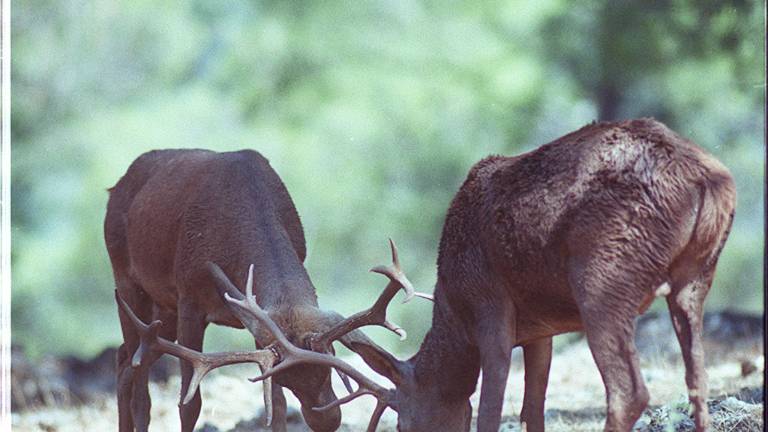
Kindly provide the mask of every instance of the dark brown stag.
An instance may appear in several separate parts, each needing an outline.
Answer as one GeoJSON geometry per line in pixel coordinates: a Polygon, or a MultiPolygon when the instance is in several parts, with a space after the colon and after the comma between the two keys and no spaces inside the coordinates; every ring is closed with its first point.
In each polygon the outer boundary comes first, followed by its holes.
{"type": "MultiPolygon", "coordinates": [[[[362,394],[373,394],[380,400],[368,430],[372,430],[385,407],[397,410],[399,431],[468,431],[472,412],[469,399],[483,370],[477,430],[483,432],[498,431],[512,347],[523,346],[525,369],[525,389],[521,418],[531,432],[544,430],[544,403],[552,350],[551,336],[583,329],[607,390],[607,431],[629,431],[650,399],[641,375],[633,339],[635,317],[645,311],[656,296],[665,296],[681,347],[686,370],[686,380],[698,430],[707,429],[707,388],[701,338],[703,303],[713,279],[717,260],[728,235],[735,207],[734,182],[727,169],[706,152],[652,119],[619,122],[592,124],[529,153],[514,157],[489,156],[474,166],[453,201],[447,215],[440,244],[433,324],[418,353],[407,361],[401,361],[369,344],[349,343],[375,371],[389,378],[397,388],[386,390],[367,381],[351,367],[328,355],[318,354],[323,360],[303,359],[318,364],[330,364],[352,376],[361,386],[354,394],[330,404],[330,408],[362,394]]],[[[266,320],[254,302],[232,303],[256,319],[266,320]]]]}
{"type": "Polygon", "coordinates": [[[232,363],[255,362],[265,371],[282,372],[264,384],[268,418],[274,409],[273,431],[284,430],[286,404],[281,387],[288,387],[299,399],[306,422],[315,431],[333,431],[341,424],[339,406],[321,412],[310,408],[337,402],[330,383],[330,369],[335,361],[298,363],[284,346],[296,346],[321,353],[333,353],[332,342],[337,339],[354,350],[360,347],[382,351],[355,328],[369,324],[381,325],[405,337],[405,332],[385,319],[386,306],[399,289],[405,289],[409,298],[415,293],[399,268],[393,244],[394,266],[373,269],[393,279],[387,291],[371,310],[345,320],[335,312],[319,310],[315,290],[303,265],[306,253],[303,228],[288,192],[265,158],[253,151],[218,153],[202,150],[167,150],[148,152],[137,159],[111,191],[105,221],[105,239],[113,269],[124,341],[117,358],[119,431],[146,431],[150,420],[150,400],[147,385],[149,367],[163,352],[182,358],[182,382],[180,412],[182,431],[192,431],[201,410],[199,382],[211,369],[232,363]],[[259,350],[248,352],[201,354],[204,331],[209,323],[249,329],[259,350]],[[238,309],[226,303],[217,289],[237,297],[238,293],[230,278],[243,286],[250,265],[248,285],[269,318],[268,325],[258,325],[255,320],[237,317],[238,309]]]}

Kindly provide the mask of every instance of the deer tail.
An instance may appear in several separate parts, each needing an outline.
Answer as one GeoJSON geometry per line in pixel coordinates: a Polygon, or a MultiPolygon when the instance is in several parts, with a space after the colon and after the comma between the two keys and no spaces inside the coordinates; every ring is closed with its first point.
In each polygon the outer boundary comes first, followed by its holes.
{"type": "Polygon", "coordinates": [[[736,198],[735,184],[731,175],[726,169],[709,171],[705,176],[700,184],[701,202],[693,239],[699,248],[705,255],[701,257],[704,261],[704,270],[711,270],[716,263],[731,230],[735,210],[736,198]]]}

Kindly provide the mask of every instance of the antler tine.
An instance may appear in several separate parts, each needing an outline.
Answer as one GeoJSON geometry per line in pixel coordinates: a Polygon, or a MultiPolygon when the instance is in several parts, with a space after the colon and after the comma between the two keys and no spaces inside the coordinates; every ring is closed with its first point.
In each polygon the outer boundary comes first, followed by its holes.
{"type": "Polygon", "coordinates": [[[298,364],[307,363],[327,366],[343,372],[358,383],[358,389],[346,396],[321,407],[313,407],[313,411],[325,411],[344,404],[364,395],[374,395],[377,399],[377,404],[368,427],[368,432],[374,432],[382,413],[389,405],[389,400],[391,391],[375,383],[346,362],[329,354],[310,351],[295,347],[295,352],[276,366],[270,369],[258,377],[249,379],[253,382],[261,381],[298,364]]]}
{"type": "Polygon", "coordinates": [[[383,400],[390,391],[374,382],[349,364],[342,360],[329,354],[312,351],[292,346],[292,349],[280,363],[266,371],[260,376],[250,379],[250,381],[255,382],[263,380],[299,364],[314,364],[333,368],[342,371],[357,382],[359,386],[358,390],[347,396],[330,404],[320,408],[320,410],[328,409],[340,405],[364,394],[371,394],[383,400]]]}
{"type": "Polygon", "coordinates": [[[157,319],[148,325],[138,318],[133,311],[122,298],[119,294],[117,290],[114,290],[115,297],[116,301],[121,308],[126,314],[135,326],[140,332],[145,331],[157,323],[161,323],[157,319]]]}
{"type": "Polygon", "coordinates": [[[397,279],[406,293],[406,296],[402,303],[407,303],[415,297],[423,298],[434,302],[434,297],[430,294],[415,291],[411,283],[407,278],[401,268],[398,255],[398,250],[391,237],[389,240],[391,248],[393,265],[391,266],[378,266],[371,269],[371,271],[386,275],[392,279],[397,279]]]}
{"type": "Polygon", "coordinates": [[[343,398],[337,400],[329,404],[322,407],[313,407],[313,411],[321,412],[346,403],[366,394],[377,396],[377,404],[375,408],[366,431],[369,432],[375,432],[376,428],[383,413],[388,406],[388,402],[386,398],[380,397],[372,392],[362,388],[359,389],[343,398]]]}
{"type": "Polygon", "coordinates": [[[131,366],[135,368],[139,367],[150,351],[154,342],[158,339],[159,330],[162,325],[162,321],[156,320],[148,325],[139,319],[130,307],[124,301],[115,289],[115,297],[118,304],[129,318],[139,333],[140,338],[140,342],[138,347],[132,358],[131,366]]]}
{"type": "Polygon", "coordinates": [[[434,295],[426,293],[418,292],[417,293],[416,291],[415,296],[418,297],[434,302],[434,295]]]}
{"type": "Polygon", "coordinates": [[[398,254],[398,250],[395,244],[391,238],[388,239],[391,249],[393,266],[399,270],[401,269],[398,254]]]}
{"type": "Polygon", "coordinates": [[[337,323],[323,334],[317,336],[316,341],[322,346],[328,346],[333,342],[353,330],[368,325],[376,325],[384,327],[397,334],[404,341],[408,335],[402,328],[386,319],[386,309],[391,301],[400,289],[406,292],[405,303],[417,295],[411,283],[401,269],[397,248],[394,242],[389,239],[392,255],[392,266],[376,266],[370,271],[382,274],[388,277],[390,281],[373,306],[366,310],[357,313],[337,323]]]}
{"type": "MultiPolygon", "coordinates": [[[[265,407],[265,426],[270,427],[272,423],[273,411],[272,388],[272,379],[267,379],[262,382],[263,388],[263,396],[265,407]]],[[[259,365],[261,369],[262,373],[266,370],[265,366],[259,365]]]]}
{"type": "Polygon", "coordinates": [[[376,396],[376,394],[370,390],[361,387],[356,390],[352,392],[348,395],[342,398],[336,400],[326,405],[319,407],[313,407],[312,410],[317,412],[321,412],[326,411],[333,408],[349,402],[361,396],[366,395],[372,395],[376,396]]]}
{"type": "Polygon", "coordinates": [[[352,393],[353,391],[350,381],[347,375],[337,369],[334,369],[341,380],[348,393],[352,393]]]}
{"type": "Polygon", "coordinates": [[[225,300],[235,307],[230,309],[252,334],[256,336],[259,330],[259,324],[267,330],[274,336],[277,345],[287,352],[286,354],[293,353],[297,348],[287,338],[279,327],[257,303],[253,294],[253,272],[254,266],[250,264],[248,277],[246,285],[246,292],[245,296],[235,287],[217,264],[209,261],[206,265],[217,283],[217,288],[223,296],[225,300]]]}
{"type": "Polygon", "coordinates": [[[254,298],[253,291],[253,276],[254,264],[250,264],[248,271],[248,273],[246,285],[246,294],[247,298],[254,298]]]}
{"type": "Polygon", "coordinates": [[[366,432],[375,432],[380,419],[383,413],[388,406],[387,402],[385,400],[379,399],[377,403],[376,407],[369,422],[366,432]]]}
{"type": "MultiPolygon", "coordinates": [[[[399,286],[392,287],[393,291],[393,295],[401,288],[406,292],[406,296],[402,303],[407,303],[414,297],[415,291],[412,285],[403,272],[400,265],[398,253],[398,250],[393,240],[390,237],[389,241],[391,249],[392,259],[392,265],[388,266],[377,266],[371,269],[370,271],[382,274],[388,277],[391,281],[396,282],[399,286]]],[[[390,285],[386,287],[385,292],[390,289],[390,285]]]]}
{"type": "Polygon", "coordinates": [[[171,355],[190,362],[193,367],[193,375],[186,393],[181,404],[186,404],[192,399],[205,375],[212,370],[225,365],[250,362],[259,364],[263,369],[271,369],[276,359],[276,355],[272,350],[268,349],[249,352],[227,352],[204,354],[181,345],[167,340],[158,336],[159,329],[163,323],[157,319],[148,325],[138,318],[128,304],[121,297],[115,290],[116,302],[126,314],[140,333],[140,345],[133,357],[132,364],[135,367],[139,366],[150,350],[171,355]]]}

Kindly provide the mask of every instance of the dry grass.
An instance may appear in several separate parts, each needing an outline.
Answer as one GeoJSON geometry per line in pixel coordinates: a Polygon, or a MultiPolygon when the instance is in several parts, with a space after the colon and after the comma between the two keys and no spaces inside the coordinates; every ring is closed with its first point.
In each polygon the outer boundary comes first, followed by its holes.
{"type": "MultiPolygon", "coordinates": [[[[602,431],[605,399],[602,382],[591,355],[584,341],[579,341],[556,354],[553,361],[547,401],[546,429],[551,432],[568,431],[602,431]]],[[[259,374],[255,367],[239,366],[213,372],[203,383],[203,408],[197,428],[209,423],[211,430],[230,431],[238,422],[252,419],[262,411],[261,384],[250,384],[245,378],[259,374]]],[[[760,431],[763,426],[763,405],[745,403],[733,397],[727,397],[746,387],[763,387],[762,365],[753,373],[743,378],[738,357],[708,368],[711,396],[725,395],[712,401],[712,431],[760,431]]],[[[646,413],[638,424],[638,430],[649,431],[688,430],[687,402],[683,365],[679,362],[672,363],[650,360],[642,363],[643,374],[651,396],[651,404],[655,409],[646,413]]],[[[76,408],[49,408],[12,415],[13,431],[24,432],[42,431],[69,432],[117,430],[116,402],[113,396],[106,396],[98,402],[76,408]]],[[[179,378],[174,376],[166,385],[152,384],[150,389],[153,399],[151,430],[170,431],[179,429],[176,404],[178,400],[179,378]]],[[[504,411],[506,415],[503,430],[520,431],[517,415],[522,405],[523,387],[522,364],[516,354],[509,378],[504,411]]],[[[361,398],[343,407],[343,430],[355,431],[364,429],[375,404],[371,398],[361,398]]],[[[379,431],[393,431],[397,418],[391,410],[384,414],[379,431]]],[[[370,376],[375,376],[358,358],[348,358],[350,362],[367,371],[370,376]]],[[[334,383],[337,394],[344,394],[343,387],[334,374],[334,383]]],[[[288,393],[289,405],[297,408],[299,403],[288,393]]],[[[472,398],[473,407],[477,408],[479,391],[472,398]]]]}

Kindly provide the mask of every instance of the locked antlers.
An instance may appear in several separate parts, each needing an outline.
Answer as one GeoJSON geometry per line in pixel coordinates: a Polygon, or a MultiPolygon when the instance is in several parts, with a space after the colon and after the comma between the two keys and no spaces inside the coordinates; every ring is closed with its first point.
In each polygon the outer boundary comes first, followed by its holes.
{"type": "Polygon", "coordinates": [[[325,352],[329,351],[332,343],[355,329],[369,325],[380,325],[398,334],[403,341],[407,333],[400,327],[386,319],[386,308],[400,289],[407,292],[403,304],[416,296],[431,299],[430,295],[416,292],[400,267],[397,249],[394,242],[390,240],[393,264],[389,266],[378,266],[370,270],[386,276],[391,280],[372,307],[342,320],[312,340],[313,350],[316,346],[320,352],[302,349],[291,343],[278,326],[256,302],[253,292],[253,264],[249,268],[245,295],[235,287],[219,266],[209,261],[206,265],[221,295],[231,305],[230,309],[250,332],[255,335],[264,328],[274,336],[275,342],[265,349],[246,352],[225,352],[204,354],[159,337],[158,332],[163,323],[157,319],[148,325],[141,321],[119,295],[115,292],[117,303],[128,316],[140,334],[140,344],[132,360],[132,365],[137,368],[151,351],[169,354],[190,362],[193,367],[193,376],[182,403],[186,405],[191,400],[204,376],[212,370],[222,366],[240,363],[258,363],[263,373],[250,381],[264,381],[264,395],[268,426],[271,418],[271,377],[297,364],[315,364],[334,368],[341,375],[350,394],[325,406],[313,408],[318,411],[328,410],[367,394],[377,396],[378,402],[367,430],[373,431],[387,404],[390,391],[378,385],[349,364],[325,352]],[[358,383],[358,389],[352,392],[345,376],[352,378],[358,383]]]}
{"type": "MultiPolygon", "coordinates": [[[[281,361],[258,377],[251,379],[252,382],[264,380],[293,366],[304,363],[320,365],[334,368],[358,383],[358,389],[348,395],[325,406],[312,408],[317,411],[324,411],[341,405],[364,395],[374,395],[378,401],[367,430],[373,432],[382,414],[388,405],[389,397],[391,391],[375,383],[352,366],[340,359],[328,354],[298,348],[285,338],[280,329],[260,307],[256,302],[248,285],[245,297],[228,282],[222,285],[226,290],[224,297],[233,306],[233,311],[244,324],[249,327],[261,324],[274,334],[277,344],[280,348],[281,361]]],[[[371,271],[386,275],[391,281],[371,308],[344,319],[316,338],[315,342],[327,347],[334,341],[356,329],[368,325],[379,325],[391,330],[404,338],[406,333],[399,327],[386,320],[386,308],[400,289],[406,291],[405,303],[417,295],[410,282],[401,270],[396,247],[390,239],[393,265],[375,267],[371,271]]],[[[222,271],[214,264],[210,264],[215,275],[222,271]]],[[[222,281],[229,281],[223,277],[222,281]]]]}

